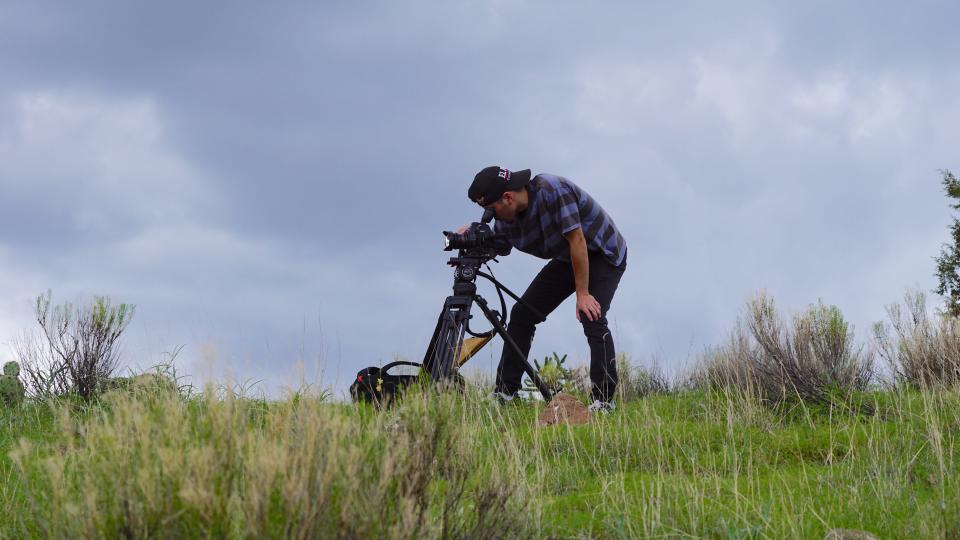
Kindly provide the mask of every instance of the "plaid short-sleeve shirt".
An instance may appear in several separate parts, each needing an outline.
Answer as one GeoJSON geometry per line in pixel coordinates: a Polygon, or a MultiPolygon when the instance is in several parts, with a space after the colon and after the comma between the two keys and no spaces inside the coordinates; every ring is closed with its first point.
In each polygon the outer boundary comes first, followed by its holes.
{"type": "Polygon", "coordinates": [[[611,218],[591,196],[575,184],[565,178],[550,174],[539,174],[530,180],[527,186],[529,193],[529,207],[511,222],[495,220],[494,231],[506,234],[512,246],[519,250],[541,258],[569,261],[569,245],[564,235],[574,229],[581,228],[586,241],[588,252],[599,252],[616,267],[621,265],[626,255],[626,242],[611,218]]]}

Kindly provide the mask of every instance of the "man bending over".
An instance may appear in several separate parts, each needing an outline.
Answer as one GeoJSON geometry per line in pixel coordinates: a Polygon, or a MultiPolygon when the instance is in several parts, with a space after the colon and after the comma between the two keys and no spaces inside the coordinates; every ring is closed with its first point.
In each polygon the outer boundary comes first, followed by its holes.
{"type": "MultiPolygon", "coordinates": [[[[607,413],[614,408],[613,399],[618,380],[613,339],[607,324],[607,314],[626,265],[627,249],[625,241],[611,218],[588,193],[566,178],[544,173],[531,177],[531,170],[511,171],[496,165],[480,170],[468,190],[468,197],[481,206],[492,210],[495,218],[494,232],[506,234],[512,246],[519,250],[549,261],[537,275],[522,295],[524,300],[546,317],[570,295],[576,293],[576,318],[582,325],[591,353],[590,376],[592,385],[590,410],[607,413]]],[[[497,371],[495,389],[491,396],[502,401],[513,400],[520,389],[523,372],[522,364],[512,347],[504,347],[497,371]]],[[[530,349],[536,325],[544,321],[519,302],[511,309],[507,331],[527,357],[530,349]]]]}

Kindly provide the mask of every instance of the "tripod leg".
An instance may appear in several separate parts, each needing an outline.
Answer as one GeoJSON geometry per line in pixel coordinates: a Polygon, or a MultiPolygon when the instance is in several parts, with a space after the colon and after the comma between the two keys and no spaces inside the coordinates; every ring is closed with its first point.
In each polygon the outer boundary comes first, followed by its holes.
{"type": "Polygon", "coordinates": [[[432,374],[433,365],[436,351],[437,341],[442,329],[446,310],[446,305],[439,317],[433,334],[429,341],[428,348],[423,359],[422,364],[424,371],[432,374]]]}
{"type": "Polygon", "coordinates": [[[458,325],[455,317],[451,313],[447,313],[439,335],[437,340],[435,360],[431,374],[435,380],[439,381],[446,380],[452,377],[453,373],[453,364],[456,357],[455,350],[458,343],[458,339],[460,325],[458,325]]]}
{"type": "Polygon", "coordinates": [[[521,361],[524,370],[541,393],[545,401],[548,402],[552,399],[552,394],[550,390],[540,378],[527,360],[526,356],[514,340],[507,332],[499,320],[488,307],[486,301],[478,295],[473,299],[480,307],[484,314],[502,338],[506,344],[510,346],[517,354],[521,361]]]}
{"type": "Polygon", "coordinates": [[[455,363],[462,345],[465,331],[465,321],[469,314],[470,305],[473,299],[455,296],[447,298],[423,361],[423,369],[428,372],[435,381],[448,380],[453,379],[457,365],[455,363]]]}

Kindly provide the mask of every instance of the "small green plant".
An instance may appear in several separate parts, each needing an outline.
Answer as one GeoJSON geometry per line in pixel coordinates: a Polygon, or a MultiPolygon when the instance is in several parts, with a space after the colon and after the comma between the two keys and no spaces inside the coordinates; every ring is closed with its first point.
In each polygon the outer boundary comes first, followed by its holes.
{"type": "Polygon", "coordinates": [[[18,362],[7,362],[3,367],[3,373],[0,377],[0,403],[7,405],[15,405],[21,402],[25,395],[25,388],[19,378],[20,368],[18,362]]]}
{"type": "MultiPolygon", "coordinates": [[[[566,354],[561,357],[554,351],[553,355],[545,357],[542,366],[537,359],[533,361],[536,373],[550,390],[554,393],[565,391],[569,391],[572,383],[572,371],[564,366],[567,358],[566,354]]],[[[525,377],[524,382],[523,391],[530,392],[539,392],[529,377],[525,377]]]]}

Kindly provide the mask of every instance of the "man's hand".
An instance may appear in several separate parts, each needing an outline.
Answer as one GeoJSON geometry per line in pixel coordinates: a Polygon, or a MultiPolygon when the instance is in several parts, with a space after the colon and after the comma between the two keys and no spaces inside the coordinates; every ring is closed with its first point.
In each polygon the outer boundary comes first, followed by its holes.
{"type": "Polygon", "coordinates": [[[470,227],[470,224],[465,224],[465,225],[459,228],[456,232],[456,233],[461,235],[468,231],[470,227]]]}
{"type": "Polygon", "coordinates": [[[586,316],[588,321],[598,320],[601,316],[601,307],[595,298],[588,291],[589,277],[589,263],[586,242],[582,230],[578,227],[568,232],[565,236],[569,243],[571,262],[574,276],[576,295],[576,320],[583,322],[581,318],[581,312],[586,316]]]}
{"type": "Polygon", "coordinates": [[[576,297],[576,316],[578,321],[581,321],[581,311],[587,316],[587,321],[595,321],[601,317],[601,306],[593,296],[588,293],[584,294],[578,293],[576,297]]]}

